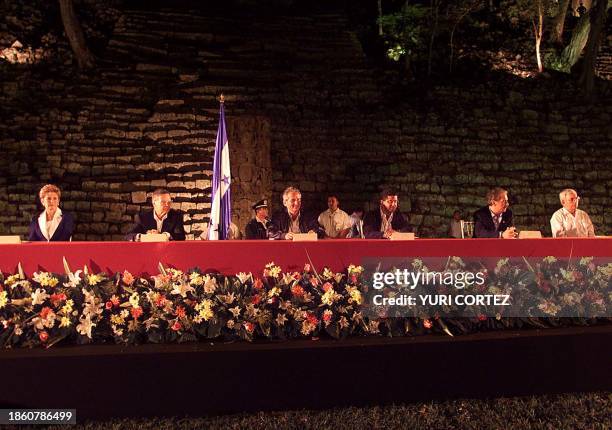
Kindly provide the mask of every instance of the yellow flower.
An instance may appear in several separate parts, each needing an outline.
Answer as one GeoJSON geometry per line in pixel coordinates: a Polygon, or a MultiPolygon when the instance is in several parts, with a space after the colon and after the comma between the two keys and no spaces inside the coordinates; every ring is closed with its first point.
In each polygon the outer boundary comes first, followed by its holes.
{"type": "Polygon", "coordinates": [[[364,271],[364,267],[360,266],[349,265],[348,269],[348,273],[353,274],[359,275],[360,274],[364,271]]]}
{"type": "Polygon", "coordinates": [[[358,287],[353,287],[347,286],[346,289],[348,291],[349,295],[349,303],[354,303],[359,305],[362,304],[362,300],[363,301],[361,292],[356,288],[358,287]]]}
{"type": "Polygon", "coordinates": [[[333,288],[329,288],[323,295],[321,298],[323,304],[330,306],[335,302],[342,296],[338,295],[333,288]]]}
{"type": "Polygon", "coordinates": [[[334,277],[333,271],[332,273],[327,267],[325,267],[323,272],[321,276],[323,277],[321,278],[328,280],[334,277]]]}
{"type": "Polygon", "coordinates": [[[273,287],[268,293],[268,297],[280,296],[281,290],[279,287],[273,287]]]}
{"type": "Polygon", "coordinates": [[[89,274],[91,275],[87,275],[88,283],[90,286],[94,286],[96,285],[103,280],[103,277],[101,275],[97,274],[89,274]]]}
{"type": "Polygon", "coordinates": [[[68,299],[62,308],[60,312],[61,313],[65,315],[69,315],[72,312],[74,303],[72,299],[68,299]]]}
{"type": "Polygon", "coordinates": [[[0,291],[0,309],[4,307],[5,307],[8,302],[7,292],[6,291],[2,291],[1,293],[0,291]]]}
{"type": "Polygon", "coordinates": [[[5,284],[8,286],[10,286],[19,281],[23,279],[22,278],[20,274],[15,274],[10,276],[5,280],[5,284]]]}
{"type": "Polygon", "coordinates": [[[264,275],[265,276],[269,276],[277,279],[281,272],[281,268],[280,267],[275,265],[273,261],[265,266],[264,275]]]}
{"type": "Polygon", "coordinates": [[[200,286],[204,284],[204,279],[201,274],[200,274],[196,272],[192,272],[189,277],[190,279],[190,283],[193,285],[200,286]]]}
{"type": "Polygon", "coordinates": [[[586,266],[593,261],[593,257],[584,257],[580,260],[579,264],[583,266],[586,266]]]}
{"type": "Polygon", "coordinates": [[[543,261],[550,264],[554,263],[558,260],[553,256],[548,256],[544,258],[543,261]]]}
{"type": "Polygon", "coordinates": [[[56,278],[52,276],[47,272],[43,272],[37,273],[35,272],[33,275],[34,280],[40,284],[42,286],[54,287],[58,284],[59,280],[56,278]]]}
{"type": "Polygon", "coordinates": [[[135,308],[139,307],[139,298],[138,293],[134,292],[135,293],[132,293],[129,299],[129,302],[131,306],[135,308]]]}
{"type": "Polygon", "coordinates": [[[71,324],[71,322],[69,318],[65,316],[64,315],[61,319],[59,327],[61,328],[64,327],[69,327],[71,324]]]}
{"type": "Polygon", "coordinates": [[[195,308],[199,313],[199,316],[205,320],[206,322],[214,317],[214,312],[212,308],[213,304],[213,302],[209,299],[204,299],[204,300],[197,304],[195,308]]]}
{"type": "Polygon", "coordinates": [[[123,325],[125,322],[125,320],[122,315],[118,314],[114,315],[111,315],[111,317],[110,319],[112,324],[119,325],[123,325]]]}
{"type": "Polygon", "coordinates": [[[609,263],[605,266],[599,266],[597,269],[597,271],[605,277],[610,278],[612,278],[612,263],[609,263]]]}

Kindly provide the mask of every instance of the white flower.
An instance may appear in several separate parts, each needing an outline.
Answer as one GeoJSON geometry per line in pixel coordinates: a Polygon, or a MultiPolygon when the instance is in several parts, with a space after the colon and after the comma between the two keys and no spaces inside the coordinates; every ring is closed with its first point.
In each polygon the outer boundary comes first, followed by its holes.
{"type": "Polygon", "coordinates": [[[593,261],[593,257],[584,257],[580,260],[579,264],[583,266],[586,266],[593,261]]]}
{"type": "Polygon", "coordinates": [[[206,294],[210,294],[214,293],[217,287],[216,278],[210,276],[205,274],[204,279],[204,290],[206,294]]]}
{"type": "Polygon", "coordinates": [[[32,293],[32,305],[34,305],[43,304],[46,299],[50,297],[46,292],[44,289],[37,288],[36,291],[32,293]]]}
{"type": "Polygon", "coordinates": [[[81,317],[80,322],[77,326],[76,328],[79,334],[84,335],[91,339],[92,337],[92,329],[97,325],[93,323],[92,322],[89,315],[88,315],[84,317],[81,317]]]}
{"type": "Polygon", "coordinates": [[[242,284],[243,284],[250,278],[252,278],[252,274],[249,272],[248,274],[243,272],[241,272],[237,274],[236,275],[242,284]]]}
{"type": "Polygon", "coordinates": [[[173,284],[173,288],[171,292],[172,295],[179,295],[184,298],[186,298],[188,292],[195,292],[195,288],[190,286],[190,285],[183,280],[180,281],[173,284]]]}
{"type": "Polygon", "coordinates": [[[80,274],[83,272],[80,270],[75,271],[77,272],[72,273],[68,273],[68,282],[63,283],[64,287],[75,288],[80,284],[81,280],[80,274]]]}
{"type": "Polygon", "coordinates": [[[86,317],[90,318],[99,314],[103,313],[103,305],[100,303],[96,303],[96,299],[95,295],[91,293],[84,288],[83,287],[82,292],[84,294],[85,298],[83,305],[83,313],[86,317]]]}
{"type": "Polygon", "coordinates": [[[137,292],[135,292],[131,294],[129,298],[129,302],[132,307],[135,308],[139,307],[139,297],[137,292]]]}

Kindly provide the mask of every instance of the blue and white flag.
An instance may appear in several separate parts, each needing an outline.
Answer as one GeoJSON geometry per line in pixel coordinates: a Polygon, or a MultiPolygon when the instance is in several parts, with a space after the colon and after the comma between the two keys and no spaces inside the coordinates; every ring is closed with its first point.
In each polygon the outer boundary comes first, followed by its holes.
{"type": "Polygon", "coordinates": [[[220,116],[215,149],[213,168],[212,195],[211,196],[211,213],[209,227],[207,236],[208,240],[227,240],[229,236],[231,220],[231,196],[230,189],[231,179],[229,149],[225,122],[224,103],[223,98],[221,98],[220,107],[220,116]]]}

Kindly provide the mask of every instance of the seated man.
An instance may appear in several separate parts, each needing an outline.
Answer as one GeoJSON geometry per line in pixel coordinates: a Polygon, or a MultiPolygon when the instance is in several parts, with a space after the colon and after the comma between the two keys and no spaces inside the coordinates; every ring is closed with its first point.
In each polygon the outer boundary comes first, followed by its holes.
{"type": "Polygon", "coordinates": [[[169,240],[185,240],[185,233],[183,223],[183,216],[181,212],[170,208],[172,200],[168,191],[164,189],[156,189],[152,195],[152,199],[153,211],[144,213],[137,216],[135,223],[126,235],[126,240],[139,241],[142,234],[161,233],[166,234],[169,240]]]}
{"type": "Polygon", "coordinates": [[[474,213],[474,238],[502,238],[506,239],[515,238],[517,234],[513,225],[513,220],[512,211],[508,210],[509,204],[506,190],[502,188],[497,187],[488,191],[486,197],[489,205],[480,209],[474,213]]]}
{"type": "Polygon", "coordinates": [[[317,221],[316,215],[301,210],[301,193],[297,188],[289,187],[283,193],[283,204],[285,208],[273,214],[271,222],[268,229],[268,238],[276,240],[292,240],[295,233],[304,233],[315,232],[318,238],[323,238],[325,233],[323,229],[317,221]]]}
{"type": "Polygon", "coordinates": [[[380,194],[380,203],[379,208],[369,212],[365,216],[363,222],[363,230],[365,238],[374,239],[389,239],[394,232],[412,232],[412,227],[409,225],[408,220],[398,209],[398,205],[399,201],[397,192],[389,189],[385,189],[380,194]]]}
{"type": "Polygon", "coordinates": [[[339,199],[333,194],[328,196],[327,203],[329,209],[321,213],[318,218],[319,224],[324,228],[326,237],[331,238],[346,238],[350,231],[351,227],[351,220],[348,214],[339,208],[339,199]]]}
{"type": "Polygon", "coordinates": [[[578,209],[578,205],[580,198],[574,189],[564,189],[559,195],[561,203],[563,207],[555,212],[552,216],[550,222],[553,237],[595,237],[594,228],[589,216],[585,211],[578,209]]]}
{"type": "Polygon", "coordinates": [[[248,222],[245,228],[245,235],[247,240],[268,239],[267,232],[270,221],[268,218],[268,207],[267,200],[263,199],[254,204],[252,208],[255,212],[255,217],[248,222]]]}

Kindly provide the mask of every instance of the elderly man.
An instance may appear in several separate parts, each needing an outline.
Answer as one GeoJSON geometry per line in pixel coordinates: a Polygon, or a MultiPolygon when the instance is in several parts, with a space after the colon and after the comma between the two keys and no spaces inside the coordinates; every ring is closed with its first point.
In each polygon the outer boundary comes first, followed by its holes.
{"type": "Polygon", "coordinates": [[[593,225],[589,216],[585,211],[578,209],[578,205],[580,198],[575,190],[567,188],[561,191],[559,195],[560,201],[563,207],[555,212],[552,216],[550,222],[553,237],[595,237],[593,225]]]}
{"type": "Polygon", "coordinates": [[[507,239],[516,238],[517,234],[513,225],[513,217],[512,212],[509,208],[508,193],[504,188],[496,187],[488,191],[486,197],[488,205],[480,209],[474,213],[474,238],[502,238],[507,239]]]}
{"type": "Polygon", "coordinates": [[[255,217],[246,224],[245,231],[246,239],[254,240],[261,239],[267,239],[267,230],[270,222],[268,218],[268,207],[267,200],[263,199],[254,204],[252,208],[255,212],[255,217]]]}
{"type": "Polygon", "coordinates": [[[398,194],[394,190],[386,189],[380,193],[379,209],[368,212],[365,216],[363,222],[363,230],[365,238],[374,239],[389,239],[394,232],[411,232],[412,228],[409,224],[408,220],[398,209],[398,194]]]}
{"type": "Polygon", "coordinates": [[[282,200],[285,208],[273,214],[271,222],[268,229],[268,238],[276,240],[292,240],[295,233],[304,233],[315,232],[318,238],[323,238],[325,233],[317,221],[316,216],[301,209],[301,193],[297,188],[289,187],[283,192],[282,200]]]}
{"type": "Polygon", "coordinates": [[[142,234],[161,233],[166,235],[169,240],[185,240],[185,233],[183,223],[183,217],[181,212],[176,210],[171,209],[171,201],[170,193],[164,189],[157,189],[152,194],[152,199],[153,211],[144,213],[137,216],[135,223],[126,235],[127,240],[139,241],[142,234]]]}
{"type": "Polygon", "coordinates": [[[336,195],[329,195],[327,199],[328,209],[320,214],[318,218],[318,223],[324,228],[326,237],[331,238],[346,238],[350,231],[351,227],[351,219],[347,213],[339,208],[339,201],[336,195]]]}

